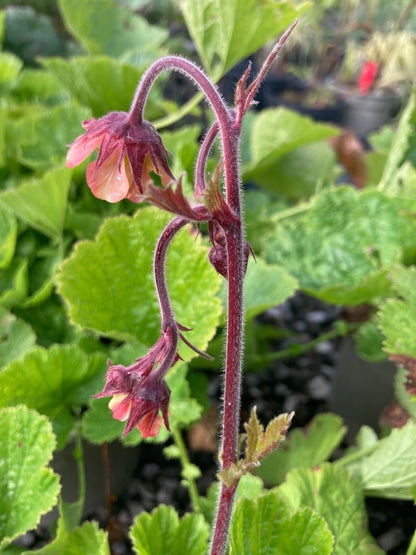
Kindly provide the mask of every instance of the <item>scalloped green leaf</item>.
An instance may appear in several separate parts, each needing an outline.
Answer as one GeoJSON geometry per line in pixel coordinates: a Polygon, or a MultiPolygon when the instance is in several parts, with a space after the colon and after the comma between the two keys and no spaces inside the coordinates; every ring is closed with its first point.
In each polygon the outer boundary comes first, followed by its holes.
{"type": "Polygon", "coordinates": [[[58,441],[58,447],[61,448],[67,440],[74,422],[74,408],[79,407],[88,402],[90,398],[101,386],[104,367],[104,355],[94,355],[89,358],[81,349],[74,345],[56,345],[47,350],[40,347],[31,351],[21,358],[10,363],[0,374],[0,407],[15,406],[22,403],[51,418],[58,441]]]}
{"type": "Polygon", "coordinates": [[[159,47],[168,38],[168,30],[159,26],[151,25],[143,18],[117,5],[109,0],[89,0],[87,4],[82,0],[60,0],[59,5],[65,24],[82,46],[92,55],[106,54],[110,56],[118,57],[130,51],[150,51],[159,47]]]}
{"type": "Polygon", "coordinates": [[[0,369],[12,361],[20,358],[34,347],[36,343],[36,336],[31,327],[24,321],[18,318],[13,314],[9,312],[0,306],[0,369]]]}
{"type": "Polygon", "coordinates": [[[209,528],[201,514],[186,514],[181,520],[174,508],[166,505],[160,505],[151,514],[143,512],[137,516],[130,530],[130,536],[133,542],[133,550],[139,555],[184,555],[203,555],[208,553],[209,528]]]}
{"type": "Polygon", "coordinates": [[[289,432],[287,439],[279,448],[262,461],[258,474],[269,484],[274,485],[282,483],[286,474],[291,470],[299,467],[312,468],[327,460],[336,447],[340,444],[346,432],[346,428],[343,424],[341,417],[330,413],[315,416],[306,430],[296,429],[289,432]]]}
{"type": "Polygon", "coordinates": [[[295,293],[298,287],[298,282],[283,267],[276,265],[268,265],[261,257],[256,257],[256,261],[250,258],[245,279],[245,287],[244,306],[247,319],[253,318],[262,312],[273,306],[279,305],[295,293]]]}
{"type": "Polygon", "coordinates": [[[319,515],[324,518],[334,537],[333,555],[356,553],[358,554],[371,553],[380,554],[384,552],[377,547],[374,540],[367,530],[367,517],[363,494],[360,484],[344,469],[325,462],[320,468],[310,469],[297,468],[290,472],[287,477],[286,482],[277,488],[278,495],[289,505],[291,511],[296,511],[309,506],[319,515]]]}
{"type": "MultiPolygon", "coordinates": [[[[57,538],[52,542],[39,550],[35,550],[37,555],[78,555],[82,554],[95,555],[110,555],[110,550],[108,540],[107,532],[99,529],[97,522],[93,521],[91,522],[86,522],[82,525],[70,531],[64,531],[58,534],[57,538]]],[[[34,551],[26,551],[23,555],[29,555],[34,551]]]]}
{"type": "Polygon", "coordinates": [[[361,325],[354,335],[354,339],[357,351],[360,357],[367,361],[374,362],[382,361],[387,359],[387,355],[383,350],[383,343],[384,337],[380,330],[379,319],[376,314],[372,319],[361,325]]]}
{"type": "Polygon", "coordinates": [[[308,7],[306,2],[300,4],[287,0],[277,3],[272,0],[265,0],[261,2],[254,0],[230,0],[226,2],[219,0],[201,0],[197,2],[190,0],[180,0],[179,4],[183,13],[188,30],[201,58],[205,68],[211,76],[220,77],[239,62],[255,52],[272,39],[276,38],[308,7]]]}
{"type": "MultiPolygon", "coordinates": [[[[160,333],[160,322],[159,309],[153,281],[152,270],[153,252],[159,235],[171,217],[155,208],[150,207],[139,210],[133,217],[122,216],[109,219],[104,223],[94,241],[82,241],[77,244],[71,256],[63,263],[58,279],[59,291],[67,302],[71,319],[82,327],[93,329],[105,335],[134,343],[138,341],[149,346],[156,341],[160,333]]],[[[221,311],[220,300],[215,296],[220,284],[220,279],[207,260],[207,249],[186,227],[175,237],[169,249],[167,269],[168,285],[177,321],[193,330],[185,333],[187,338],[200,349],[205,349],[215,332],[221,311]]],[[[186,345],[180,345],[180,354],[186,362],[195,355],[186,345]]]]}
{"type": "Polygon", "coordinates": [[[266,237],[273,233],[274,229],[273,218],[277,216],[279,212],[287,208],[287,202],[280,197],[275,196],[265,191],[247,189],[244,194],[245,217],[247,238],[256,255],[264,250],[263,245],[266,237]]]}
{"type": "Polygon", "coordinates": [[[283,107],[265,109],[255,118],[251,128],[250,141],[251,160],[244,169],[244,175],[246,179],[255,178],[255,173],[269,167],[286,155],[303,146],[325,140],[340,133],[338,129],[329,125],[315,122],[310,118],[283,107]]]}
{"type": "Polygon", "coordinates": [[[10,93],[12,97],[20,102],[26,102],[44,104],[52,106],[69,100],[69,94],[54,76],[50,73],[41,69],[25,68],[21,72],[10,93]]]}
{"type": "Polygon", "coordinates": [[[71,176],[72,172],[67,168],[55,168],[46,173],[42,178],[28,181],[16,188],[6,190],[0,194],[0,202],[7,206],[18,217],[35,229],[52,238],[59,238],[62,233],[66,214],[68,193],[71,181],[71,176]]]}
{"type": "MultiPolygon", "coordinates": [[[[77,56],[70,59],[54,58],[43,59],[42,63],[66,89],[70,91],[74,98],[81,104],[90,108],[95,117],[99,117],[111,111],[128,111],[134,95],[135,90],[143,72],[135,67],[104,56],[94,57],[77,56]]],[[[82,130],[80,125],[78,135],[82,130]]],[[[153,104],[150,100],[150,109],[153,104]]],[[[76,138],[76,132],[72,139],[76,138]]]]}
{"type": "Polygon", "coordinates": [[[336,175],[336,159],[334,151],[326,141],[319,141],[301,146],[288,153],[269,165],[255,167],[243,175],[245,180],[252,181],[277,194],[293,199],[304,199],[312,196],[322,183],[333,183],[336,175]]]}
{"type": "Polygon", "coordinates": [[[408,268],[398,265],[388,272],[393,284],[393,290],[397,293],[397,297],[388,299],[381,307],[379,315],[381,329],[385,337],[384,348],[389,354],[401,354],[409,356],[416,357],[416,340],[414,335],[414,331],[416,327],[416,267],[413,266],[408,268]]]}
{"type": "Polygon", "coordinates": [[[328,302],[351,305],[374,301],[388,295],[391,285],[386,275],[390,269],[401,258],[403,241],[412,231],[406,219],[402,217],[394,201],[378,191],[357,192],[350,187],[339,187],[335,189],[326,190],[315,197],[309,209],[300,217],[287,222],[278,227],[275,234],[267,239],[265,245],[267,262],[281,265],[298,280],[303,290],[328,302]]]}
{"type": "Polygon", "coordinates": [[[59,478],[47,465],[51,459],[56,442],[51,425],[47,418],[24,406],[20,406],[0,410],[0,427],[2,431],[0,438],[0,549],[7,546],[14,539],[37,525],[42,514],[48,511],[56,504],[58,495],[60,489],[59,478]]]}
{"type": "Polygon", "coordinates": [[[412,499],[411,489],[416,482],[416,469],[414,463],[416,455],[416,445],[415,440],[416,424],[410,419],[404,427],[395,429],[386,437],[378,441],[370,455],[363,451],[363,457],[347,466],[361,485],[367,495],[380,496],[389,498],[412,499]]]}
{"type": "Polygon", "coordinates": [[[55,165],[62,164],[66,156],[68,146],[82,131],[80,122],[90,118],[91,114],[87,108],[74,105],[61,105],[43,112],[23,116],[11,125],[10,133],[19,150],[17,159],[21,164],[38,171],[46,171],[55,165]]]}
{"type": "Polygon", "coordinates": [[[273,553],[273,555],[329,555],[332,549],[333,537],[324,520],[310,508],[301,509],[296,512],[292,512],[284,501],[277,494],[276,490],[272,490],[253,499],[241,498],[237,501],[232,518],[230,532],[230,553],[245,555],[262,555],[266,553],[273,553]]]}
{"type": "MultiPolygon", "coordinates": [[[[7,268],[13,257],[15,250],[17,235],[17,223],[15,218],[11,212],[5,207],[0,204],[0,268],[7,268]]],[[[0,197],[0,203],[1,201],[1,195],[0,197]]]]}
{"type": "Polygon", "coordinates": [[[7,52],[0,52],[0,90],[10,86],[17,77],[24,63],[18,57],[11,53],[7,52]]]}

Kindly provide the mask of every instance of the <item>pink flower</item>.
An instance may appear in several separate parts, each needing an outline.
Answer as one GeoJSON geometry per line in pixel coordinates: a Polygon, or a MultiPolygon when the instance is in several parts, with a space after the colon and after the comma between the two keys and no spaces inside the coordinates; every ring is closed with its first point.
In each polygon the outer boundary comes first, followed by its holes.
{"type": "Polygon", "coordinates": [[[143,438],[157,436],[163,423],[169,431],[169,409],[170,391],[164,379],[165,372],[180,358],[176,352],[177,343],[172,343],[171,335],[168,331],[163,334],[146,355],[136,361],[130,366],[112,365],[109,360],[105,386],[102,392],[94,396],[95,398],[112,397],[109,406],[115,419],[127,422],[123,435],[124,437],[137,426],[142,434],[143,438]]]}
{"type": "Polygon", "coordinates": [[[365,62],[360,75],[358,84],[359,88],[361,94],[368,94],[373,86],[378,70],[378,65],[374,62],[365,62]]]}
{"type": "Polygon", "coordinates": [[[134,396],[126,394],[115,394],[108,405],[113,414],[113,418],[122,421],[128,421],[122,437],[124,437],[136,426],[140,431],[143,438],[152,437],[157,437],[164,422],[169,431],[168,412],[167,408],[169,401],[170,393],[167,385],[162,382],[161,384],[163,391],[158,391],[158,395],[162,394],[159,399],[152,399],[147,396],[134,396]],[[159,409],[162,409],[163,418],[159,413],[159,409]]]}
{"type": "Polygon", "coordinates": [[[116,366],[110,366],[108,370],[106,384],[103,391],[94,398],[112,396],[109,406],[114,418],[121,421],[127,421],[123,436],[124,437],[137,426],[143,437],[156,437],[164,423],[169,431],[169,413],[168,409],[170,397],[170,391],[166,383],[157,372],[152,372],[137,370],[137,364],[130,367],[116,366]]]}
{"type": "Polygon", "coordinates": [[[80,136],[71,144],[67,156],[67,167],[75,167],[87,158],[98,147],[99,153],[97,161],[91,162],[87,169],[87,182],[93,194],[97,197],[113,203],[127,198],[134,202],[140,202],[144,187],[153,182],[150,172],[159,175],[163,186],[167,186],[170,181],[174,179],[166,160],[167,152],[160,137],[153,126],[148,122],[144,121],[140,124],[130,121],[129,114],[122,112],[112,112],[97,120],[93,118],[82,123],[86,132],[80,136]]]}

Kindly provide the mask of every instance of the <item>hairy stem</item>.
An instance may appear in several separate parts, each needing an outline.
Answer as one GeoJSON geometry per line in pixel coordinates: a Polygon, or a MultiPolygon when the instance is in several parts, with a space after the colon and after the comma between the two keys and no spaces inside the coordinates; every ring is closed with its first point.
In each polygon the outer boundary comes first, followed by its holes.
{"type": "Polygon", "coordinates": [[[219,130],[219,126],[216,120],[208,130],[205,136],[199,151],[195,169],[194,181],[195,187],[195,192],[196,196],[200,196],[206,188],[206,184],[205,177],[207,160],[214,141],[217,135],[219,130]]]}
{"type": "Polygon", "coordinates": [[[166,280],[166,256],[168,248],[175,235],[182,227],[189,222],[186,218],[179,216],[169,223],[163,231],[157,242],[154,259],[154,276],[156,289],[160,308],[162,323],[162,331],[171,326],[176,327],[176,323],[173,309],[168,292],[166,280]]]}

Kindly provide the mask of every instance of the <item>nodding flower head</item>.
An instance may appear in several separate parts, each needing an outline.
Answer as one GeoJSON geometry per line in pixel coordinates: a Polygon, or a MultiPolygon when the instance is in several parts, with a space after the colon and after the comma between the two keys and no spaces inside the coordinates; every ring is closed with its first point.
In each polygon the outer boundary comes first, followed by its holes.
{"type": "Polygon", "coordinates": [[[137,426],[143,437],[156,437],[164,423],[169,431],[168,410],[170,395],[170,391],[162,376],[155,372],[151,372],[151,366],[142,367],[140,362],[128,367],[117,365],[108,367],[106,384],[102,392],[94,397],[99,398],[112,396],[109,406],[115,419],[122,421],[127,421],[123,436],[124,437],[137,426]]]}
{"type": "Polygon", "coordinates": [[[143,121],[139,123],[132,122],[129,114],[122,112],[112,112],[97,120],[93,118],[82,123],[86,132],[75,140],[70,146],[67,156],[67,166],[72,168],[78,165],[98,147],[99,153],[97,160],[90,163],[87,169],[87,182],[92,192],[96,197],[114,203],[126,198],[134,202],[140,202],[144,186],[152,182],[151,171],[159,176],[164,187],[174,178],[167,163],[167,152],[160,137],[153,126],[149,122],[143,121]]]}
{"type": "Polygon", "coordinates": [[[110,401],[109,406],[113,414],[113,418],[123,421],[127,421],[123,436],[124,437],[137,426],[141,433],[143,438],[152,437],[157,437],[164,422],[167,429],[169,430],[169,423],[168,419],[169,413],[168,409],[170,396],[170,391],[165,381],[151,375],[136,382],[130,393],[125,393],[115,394],[110,401]],[[160,410],[162,414],[158,414],[160,410]]]}

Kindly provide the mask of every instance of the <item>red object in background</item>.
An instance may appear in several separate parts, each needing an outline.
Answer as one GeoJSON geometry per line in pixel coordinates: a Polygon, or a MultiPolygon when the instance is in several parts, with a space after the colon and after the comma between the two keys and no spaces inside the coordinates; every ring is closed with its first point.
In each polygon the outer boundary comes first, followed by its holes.
{"type": "Polygon", "coordinates": [[[379,68],[377,63],[369,61],[365,63],[362,69],[358,83],[359,89],[361,94],[368,94],[373,86],[379,68]]]}

